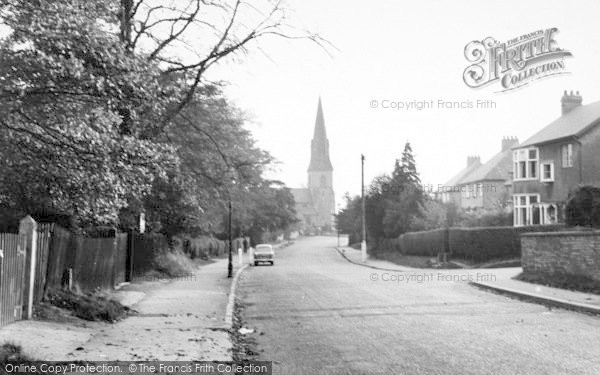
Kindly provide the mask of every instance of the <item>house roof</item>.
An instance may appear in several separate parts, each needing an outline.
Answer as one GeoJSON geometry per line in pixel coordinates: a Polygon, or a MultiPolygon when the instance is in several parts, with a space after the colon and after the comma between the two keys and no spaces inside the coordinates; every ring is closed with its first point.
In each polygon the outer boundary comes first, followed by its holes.
{"type": "Polygon", "coordinates": [[[592,127],[600,123],[600,101],[576,107],[564,115],[555,120],[515,148],[520,148],[553,141],[564,138],[575,136],[580,136],[592,127]]]}
{"type": "Polygon", "coordinates": [[[456,186],[460,183],[463,178],[481,166],[481,162],[476,162],[460,171],[459,173],[446,182],[445,186],[456,186]]]}
{"type": "Polygon", "coordinates": [[[509,178],[508,172],[512,169],[512,149],[507,149],[495,155],[487,162],[474,170],[459,181],[459,184],[463,184],[481,181],[492,180],[505,180],[509,178]]]}

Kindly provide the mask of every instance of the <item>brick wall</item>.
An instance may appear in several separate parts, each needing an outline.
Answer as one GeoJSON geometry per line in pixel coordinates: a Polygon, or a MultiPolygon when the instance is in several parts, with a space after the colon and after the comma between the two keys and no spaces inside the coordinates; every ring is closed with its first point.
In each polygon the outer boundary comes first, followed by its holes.
{"type": "Polygon", "coordinates": [[[564,232],[542,233],[528,233],[521,235],[522,261],[522,266],[525,272],[539,272],[583,275],[600,281],[600,231],[566,231],[564,232]]]}

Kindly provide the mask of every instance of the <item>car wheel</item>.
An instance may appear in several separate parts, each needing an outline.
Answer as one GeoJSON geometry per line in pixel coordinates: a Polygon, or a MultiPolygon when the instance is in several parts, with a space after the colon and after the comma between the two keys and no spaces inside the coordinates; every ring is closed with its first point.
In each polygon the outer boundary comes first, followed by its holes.
{"type": "Polygon", "coordinates": [[[255,261],[254,264],[254,266],[258,266],[258,262],[255,261]]]}
{"type": "Polygon", "coordinates": [[[274,266],[274,261],[269,262],[271,263],[271,266],[274,266]]]}

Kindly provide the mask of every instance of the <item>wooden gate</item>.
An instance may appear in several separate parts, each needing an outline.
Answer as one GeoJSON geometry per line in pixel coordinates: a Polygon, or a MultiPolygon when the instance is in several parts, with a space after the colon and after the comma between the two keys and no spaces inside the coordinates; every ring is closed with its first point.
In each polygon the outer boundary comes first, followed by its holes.
{"type": "Polygon", "coordinates": [[[0,236],[0,327],[22,318],[23,300],[23,293],[25,272],[26,250],[26,237],[18,234],[1,233],[0,236]]]}

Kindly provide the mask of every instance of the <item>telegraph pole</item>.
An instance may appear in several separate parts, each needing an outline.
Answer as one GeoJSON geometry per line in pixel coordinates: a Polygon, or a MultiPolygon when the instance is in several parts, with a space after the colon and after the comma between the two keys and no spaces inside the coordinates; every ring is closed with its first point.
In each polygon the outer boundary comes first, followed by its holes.
{"type": "Polygon", "coordinates": [[[367,256],[366,230],[366,225],[365,202],[364,179],[364,168],[365,156],[361,153],[361,186],[362,208],[362,233],[361,250],[361,254],[362,262],[366,262],[367,256]]]}

